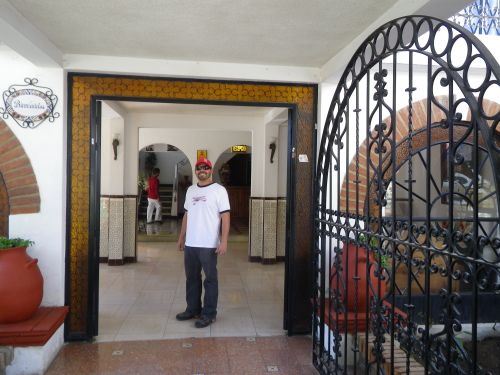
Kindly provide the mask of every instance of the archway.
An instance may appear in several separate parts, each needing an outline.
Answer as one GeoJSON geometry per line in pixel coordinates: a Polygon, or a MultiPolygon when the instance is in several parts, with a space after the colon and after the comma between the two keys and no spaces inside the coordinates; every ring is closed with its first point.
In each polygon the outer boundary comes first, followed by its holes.
{"type": "Polygon", "coordinates": [[[249,208],[249,204],[251,181],[251,146],[245,145],[233,145],[218,157],[214,164],[214,181],[221,183],[228,190],[231,206],[231,219],[238,228],[246,221],[246,228],[248,231],[249,208]]]}
{"type": "MultiPolygon", "coordinates": [[[[353,214],[365,214],[368,198],[374,199],[375,195],[374,185],[370,179],[366,162],[358,163],[359,160],[365,161],[368,159],[366,141],[364,140],[360,144],[358,155],[351,158],[348,168],[342,183],[340,198],[340,207],[343,211],[347,210],[353,214]],[[357,172],[359,176],[358,182],[352,178],[357,172]],[[358,211],[356,211],[356,201],[358,204],[358,211]],[[366,186],[372,186],[367,191],[366,186]],[[355,192],[359,193],[356,198],[355,192]]],[[[431,137],[434,142],[445,141],[447,130],[438,125],[447,119],[445,112],[434,103],[428,111],[427,107],[428,99],[426,98],[412,104],[413,129],[414,133],[412,141],[412,148],[418,150],[426,147],[427,127],[427,113],[431,113],[431,137]]],[[[390,162],[399,169],[401,165],[408,157],[408,127],[406,123],[410,108],[404,107],[396,112],[396,134],[395,139],[398,149],[395,155],[396,160],[383,160],[386,165],[390,162]]],[[[500,104],[494,101],[485,99],[483,104],[486,113],[498,113],[500,109],[500,104]]],[[[466,126],[458,127],[457,121],[457,131],[453,134],[457,142],[464,135],[466,126]]],[[[444,96],[438,96],[435,100],[443,106],[448,106],[448,99],[444,96]]],[[[378,161],[378,154],[372,147],[369,158],[372,162],[378,161]]],[[[470,122],[472,113],[468,110],[465,120],[470,122]]],[[[381,122],[387,125],[392,120],[388,117],[381,122]]],[[[373,138],[375,134],[374,130],[369,136],[373,138]]],[[[390,147],[385,154],[390,155],[390,147]]],[[[372,206],[372,210],[376,210],[376,206],[372,206]]],[[[496,131],[500,135],[500,128],[496,131]]]]}
{"type": "Polygon", "coordinates": [[[139,179],[139,190],[137,218],[138,226],[138,241],[177,241],[177,218],[183,214],[183,210],[186,190],[192,184],[193,178],[192,167],[184,151],[171,144],[159,143],[146,146],[139,151],[139,169],[138,173],[139,179]],[[159,190],[160,198],[162,223],[147,225],[146,221],[147,199],[147,193],[145,190],[147,186],[147,181],[151,174],[153,168],[160,168],[160,173],[159,177],[160,183],[159,190]]]}
{"type": "Polygon", "coordinates": [[[36,213],[40,211],[40,196],[36,177],[29,158],[20,142],[4,121],[0,121],[0,153],[2,157],[0,164],[0,171],[6,191],[5,193],[8,199],[9,215],[36,213]]]}

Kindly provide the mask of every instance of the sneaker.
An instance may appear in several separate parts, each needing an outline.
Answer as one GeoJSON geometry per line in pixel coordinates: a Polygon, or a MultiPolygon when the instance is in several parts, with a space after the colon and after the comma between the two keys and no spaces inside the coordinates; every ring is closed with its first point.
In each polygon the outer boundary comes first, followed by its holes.
{"type": "Polygon", "coordinates": [[[195,327],[198,328],[204,328],[208,326],[215,321],[215,318],[210,318],[205,316],[201,316],[200,319],[195,322],[195,327]]]}
{"type": "Polygon", "coordinates": [[[185,312],[178,313],[176,316],[176,319],[180,321],[190,320],[191,319],[198,318],[199,316],[199,315],[191,313],[187,311],[183,311],[185,312]]]}
{"type": "Polygon", "coordinates": [[[156,221],[155,222],[155,223],[162,224],[162,220],[158,220],[156,221]]]}
{"type": "Polygon", "coordinates": [[[149,222],[147,222],[148,225],[151,224],[155,223],[152,221],[149,222]]]}

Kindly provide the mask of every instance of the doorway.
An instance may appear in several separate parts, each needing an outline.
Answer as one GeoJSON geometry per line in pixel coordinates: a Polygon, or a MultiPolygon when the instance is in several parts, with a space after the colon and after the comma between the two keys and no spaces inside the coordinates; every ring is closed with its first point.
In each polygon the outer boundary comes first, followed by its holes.
{"type": "Polygon", "coordinates": [[[312,236],[312,184],[298,182],[312,180],[314,165],[314,157],[317,85],[187,80],[177,79],[68,73],[68,102],[69,108],[68,127],[68,179],[66,269],[66,305],[71,307],[65,326],[65,336],[67,340],[83,340],[93,337],[95,329],[92,325],[95,288],[91,281],[98,271],[96,267],[97,250],[95,207],[92,206],[97,198],[91,187],[91,174],[95,174],[98,134],[96,130],[98,99],[115,100],[125,100],[133,98],[137,101],[200,103],[220,105],[256,105],[288,108],[292,111],[289,144],[302,161],[295,157],[290,164],[290,179],[289,232],[287,236],[290,252],[287,271],[293,277],[285,284],[290,291],[288,300],[290,320],[287,325],[288,333],[310,332],[311,326],[310,316],[311,276],[310,267],[312,236]]]}
{"type": "MultiPolygon", "coordinates": [[[[257,173],[258,180],[264,181],[263,169],[280,164],[284,178],[281,188],[286,190],[288,162],[288,110],[280,108],[221,106],[208,106],[185,104],[140,103],[117,101],[101,101],[101,115],[106,112],[103,108],[110,104],[123,120],[110,131],[104,119],[97,126],[100,130],[101,201],[108,196],[103,189],[107,178],[103,173],[119,172],[112,185],[124,196],[109,196],[113,200],[123,199],[123,207],[134,195],[126,188],[137,182],[137,195],[142,191],[142,181],[147,174],[147,168],[160,167],[160,183],[168,184],[177,200],[177,206],[162,200],[162,223],[146,224],[138,206],[136,245],[132,262],[112,263],[115,267],[101,264],[99,268],[99,293],[94,323],[98,340],[105,341],[139,339],[153,339],[204,335],[214,336],[269,335],[284,334],[284,262],[270,265],[249,262],[248,246],[249,216],[248,203],[250,196],[252,173],[257,173]],[[202,145],[214,163],[215,180],[226,186],[231,199],[233,222],[231,230],[229,254],[220,258],[220,319],[210,330],[200,331],[175,320],[175,314],[185,308],[183,264],[182,254],[175,250],[178,226],[177,217],[181,212],[182,198],[180,183],[185,175],[190,182],[192,166],[196,159],[192,160],[202,145]],[[254,134],[270,132],[274,142],[283,145],[272,155],[274,164],[269,162],[270,155],[260,160],[261,166],[252,172],[252,156],[254,149],[265,150],[267,143],[251,147],[252,133],[247,129],[253,129],[254,134]],[[190,130],[189,123],[197,120],[200,115],[211,116],[214,123],[221,124],[227,121],[226,129],[211,128],[204,133],[200,129],[190,130]],[[135,167],[126,165],[127,153],[139,154],[137,174],[126,176],[135,167]],[[161,229],[170,222],[174,228],[170,237],[162,236],[161,229]],[[120,140],[115,160],[112,147],[115,139],[120,140]],[[132,136],[137,133],[136,145],[126,150],[134,141],[132,136]],[[228,111],[227,115],[216,115],[228,111]],[[120,179],[123,187],[120,191],[120,179]]],[[[267,185],[274,186],[277,193],[277,172],[274,181],[268,179],[267,185]]],[[[129,222],[124,211],[118,222],[129,222]]],[[[102,242],[103,207],[101,203],[101,246],[102,242]]],[[[261,192],[255,188],[255,194],[270,194],[267,190],[261,192]]],[[[127,247],[124,233],[123,248],[127,247]]]]}

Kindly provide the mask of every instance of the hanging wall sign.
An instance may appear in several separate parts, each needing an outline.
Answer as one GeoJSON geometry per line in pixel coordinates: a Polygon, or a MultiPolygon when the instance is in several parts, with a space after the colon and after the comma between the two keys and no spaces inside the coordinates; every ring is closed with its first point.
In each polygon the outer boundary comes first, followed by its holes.
{"type": "Polygon", "coordinates": [[[231,147],[232,152],[247,152],[248,150],[248,146],[244,145],[235,145],[231,147]]]}
{"type": "Polygon", "coordinates": [[[4,119],[11,117],[23,128],[35,128],[47,119],[52,122],[61,115],[54,111],[56,105],[58,101],[57,97],[50,88],[39,86],[37,85],[38,81],[36,78],[25,78],[26,85],[11,85],[8,90],[4,91],[3,96],[4,108],[0,108],[0,113],[4,119]]]}

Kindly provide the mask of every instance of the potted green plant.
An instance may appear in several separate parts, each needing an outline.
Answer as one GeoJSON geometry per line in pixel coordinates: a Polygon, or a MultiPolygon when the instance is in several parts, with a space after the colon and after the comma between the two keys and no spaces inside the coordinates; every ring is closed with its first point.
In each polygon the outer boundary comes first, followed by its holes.
{"type": "Polygon", "coordinates": [[[43,279],[39,268],[37,264],[38,260],[30,257],[27,253],[27,248],[33,244],[33,241],[19,238],[0,237],[0,324],[13,323],[19,322],[30,318],[37,310],[40,305],[43,295],[43,279]]]}

